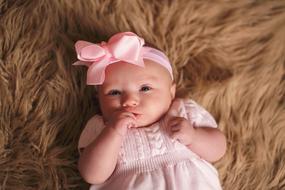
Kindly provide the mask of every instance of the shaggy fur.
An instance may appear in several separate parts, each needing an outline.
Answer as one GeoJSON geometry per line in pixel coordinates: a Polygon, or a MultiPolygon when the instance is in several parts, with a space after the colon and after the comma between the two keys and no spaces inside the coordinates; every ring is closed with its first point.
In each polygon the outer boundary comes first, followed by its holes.
{"type": "Polygon", "coordinates": [[[111,35],[120,31],[133,31],[167,53],[172,63],[178,87],[178,96],[191,97],[204,106],[216,117],[220,129],[226,134],[228,147],[226,155],[214,165],[218,168],[223,188],[227,190],[270,189],[285,189],[285,68],[285,1],[241,1],[237,2],[181,0],[171,1],[131,0],[76,0],[0,0],[0,174],[0,189],[26,189],[85,189],[89,186],[82,180],[76,167],[78,157],[77,144],[79,136],[87,120],[97,111],[98,105],[93,97],[95,89],[85,85],[86,75],[86,68],[71,65],[76,59],[74,48],[74,42],[80,39],[96,42],[107,39],[111,35]]]}

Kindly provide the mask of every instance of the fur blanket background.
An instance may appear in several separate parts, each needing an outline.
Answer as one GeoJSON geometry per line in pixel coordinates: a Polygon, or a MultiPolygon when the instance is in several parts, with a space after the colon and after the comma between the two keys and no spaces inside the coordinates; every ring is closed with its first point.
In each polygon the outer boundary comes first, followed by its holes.
{"type": "Polygon", "coordinates": [[[191,97],[209,110],[217,120],[220,128],[226,134],[228,146],[226,155],[214,165],[218,168],[223,188],[227,190],[260,189],[285,189],[285,50],[285,1],[240,1],[236,3],[232,1],[199,1],[192,0],[162,1],[140,0],[88,0],[84,1],[56,0],[0,0],[0,147],[0,189],[26,189],[85,189],[89,186],[81,179],[76,166],[78,157],[77,144],[81,132],[86,122],[96,111],[98,107],[92,95],[94,92],[93,88],[85,85],[86,68],[71,66],[76,59],[74,48],[74,42],[80,39],[98,42],[119,31],[133,31],[166,52],[172,62],[178,87],[178,96],[191,97]]]}

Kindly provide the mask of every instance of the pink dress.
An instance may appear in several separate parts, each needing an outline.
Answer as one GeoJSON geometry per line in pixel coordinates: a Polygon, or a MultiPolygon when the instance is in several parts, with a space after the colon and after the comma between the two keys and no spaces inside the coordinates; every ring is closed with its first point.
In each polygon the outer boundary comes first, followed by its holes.
{"type": "MultiPolygon", "coordinates": [[[[211,115],[204,109],[192,100],[184,100],[180,99],[178,104],[172,105],[169,111],[164,118],[148,127],[142,128],[133,128],[129,130],[122,145],[117,164],[116,169],[105,183],[98,185],[91,185],[90,190],[143,190],[191,190],[218,190],[222,189],[219,180],[217,171],[211,164],[201,158],[190,150],[185,146],[177,141],[169,138],[169,129],[166,124],[169,115],[178,115],[186,118],[197,127],[202,127],[204,126],[216,128],[217,124],[211,115]]],[[[80,137],[78,148],[84,148],[96,138],[105,126],[102,120],[101,116],[96,115],[89,120],[80,137]]]]}

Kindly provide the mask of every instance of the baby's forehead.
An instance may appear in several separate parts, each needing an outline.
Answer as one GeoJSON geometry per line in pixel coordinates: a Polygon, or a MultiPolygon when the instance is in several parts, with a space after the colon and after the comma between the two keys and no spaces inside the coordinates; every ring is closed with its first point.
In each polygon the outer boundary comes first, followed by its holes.
{"type": "Polygon", "coordinates": [[[158,77],[169,76],[171,79],[171,76],[167,70],[167,69],[162,66],[158,63],[154,62],[155,61],[145,59],[144,62],[144,67],[132,64],[133,63],[122,62],[114,63],[112,64],[107,67],[106,72],[107,77],[111,75],[117,75],[124,74],[124,76],[120,76],[120,77],[124,77],[133,76],[136,78],[154,78],[158,77]]]}
{"type": "Polygon", "coordinates": [[[171,76],[170,75],[167,70],[160,66],[155,63],[146,62],[145,67],[141,67],[127,63],[120,64],[111,66],[107,68],[104,82],[103,83],[102,87],[107,87],[115,85],[141,84],[159,84],[163,85],[165,83],[167,84],[172,82],[171,76]]]}
{"type": "Polygon", "coordinates": [[[135,72],[124,75],[110,76],[110,73],[106,75],[105,80],[103,83],[103,86],[109,86],[119,84],[126,84],[124,85],[131,84],[144,84],[148,83],[149,84],[162,83],[167,82],[162,78],[155,74],[157,73],[149,72],[142,72],[145,70],[140,70],[140,72],[135,72]]]}

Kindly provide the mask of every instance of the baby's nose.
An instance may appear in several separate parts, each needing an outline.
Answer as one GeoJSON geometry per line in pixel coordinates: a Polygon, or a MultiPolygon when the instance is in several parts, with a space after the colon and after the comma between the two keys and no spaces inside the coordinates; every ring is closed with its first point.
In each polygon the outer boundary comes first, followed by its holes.
{"type": "Polygon", "coordinates": [[[139,104],[139,100],[137,96],[135,95],[125,95],[124,100],[123,98],[122,106],[125,107],[134,107],[138,105],[139,104]]]}

